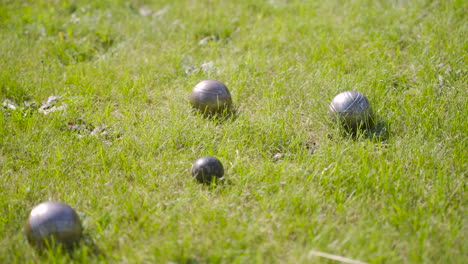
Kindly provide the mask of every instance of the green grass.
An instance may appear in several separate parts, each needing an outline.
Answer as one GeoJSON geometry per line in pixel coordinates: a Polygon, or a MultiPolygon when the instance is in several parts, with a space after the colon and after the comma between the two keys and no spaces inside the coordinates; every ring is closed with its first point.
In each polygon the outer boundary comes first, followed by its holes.
{"type": "Polygon", "coordinates": [[[314,1],[285,0],[125,1],[112,0],[90,1],[0,0],[0,101],[10,100],[18,104],[16,110],[3,108],[0,119],[0,263],[52,262],[113,263],[334,263],[326,259],[308,256],[312,249],[372,263],[464,263],[468,257],[466,209],[468,90],[468,3],[461,0],[433,1],[425,0],[403,1],[394,0],[314,1]],[[51,250],[39,255],[28,244],[22,229],[31,208],[45,200],[61,200],[77,210],[85,226],[85,236],[80,246],[71,253],[51,250]],[[359,90],[368,97],[379,122],[381,137],[362,134],[353,139],[345,135],[328,119],[327,107],[333,97],[343,90],[359,90]],[[193,87],[202,79],[216,79],[225,83],[231,91],[238,115],[224,122],[206,119],[191,113],[188,97],[193,87]],[[214,155],[224,163],[228,184],[215,187],[201,186],[191,179],[190,168],[193,161],[204,155],[214,155]],[[92,136],[85,131],[71,131],[67,124],[79,121],[106,128],[107,136],[92,136]],[[52,95],[63,96],[59,104],[67,109],[44,115],[36,109],[52,95]],[[201,64],[213,61],[213,68],[202,70],[201,64]],[[139,14],[142,7],[154,12],[147,16],[139,14]],[[283,156],[278,161],[274,157],[278,152],[283,156]]]}

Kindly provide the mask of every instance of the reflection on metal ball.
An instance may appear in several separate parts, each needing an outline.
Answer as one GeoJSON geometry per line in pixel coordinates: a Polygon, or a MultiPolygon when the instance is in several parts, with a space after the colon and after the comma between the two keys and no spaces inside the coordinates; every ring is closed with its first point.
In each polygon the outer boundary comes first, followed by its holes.
{"type": "Polygon", "coordinates": [[[356,130],[359,128],[366,128],[370,127],[373,123],[372,116],[372,111],[368,100],[362,93],[355,91],[345,91],[335,96],[331,103],[329,107],[329,111],[335,119],[340,121],[346,129],[351,130],[356,130]]]}
{"type": "Polygon", "coordinates": [[[204,80],[199,83],[194,87],[192,92],[190,96],[190,102],[193,108],[199,111],[206,115],[210,115],[219,114],[225,113],[230,110],[232,103],[232,99],[229,91],[227,87],[222,83],[218,81],[214,80],[204,80]]]}
{"type": "Polygon", "coordinates": [[[78,242],[82,234],[82,227],[81,222],[76,212],[71,207],[64,203],[60,202],[45,202],[38,205],[32,209],[28,218],[25,228],[25,233],[30,244],[39,248],[61,244],[66,247],[72,246],[78,242]]]}
{"type": "Polygon", "coordinates": [[[191,171],[192,175],[198,182],[208,184],[215,180],[223,177],[224,173],[224,168],[221,162],[217,158],[210,156],[200,157],[192,166],[192,170],[191,171]]]}

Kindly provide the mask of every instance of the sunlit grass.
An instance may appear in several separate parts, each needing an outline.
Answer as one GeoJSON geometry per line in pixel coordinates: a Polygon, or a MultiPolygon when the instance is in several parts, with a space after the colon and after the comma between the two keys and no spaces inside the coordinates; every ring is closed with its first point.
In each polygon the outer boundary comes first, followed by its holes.
{"type": "Polygon", "coordinates": [[[467,119],[468,47],[468,5],[463,1],[169,1],[3,1],[0,6],[0,100],[14,103],[16,109],[4,106],[0,115],[0,263],[48,262],[173,263],[321,263],[325,261],[308,253],[315,250],[372,263],[463,263],[467,257],[466,224],[467,119]],[[72,253],[50,250],[41,255],[28,245],[22,230],[31,207],[47,200],[61,200],[76,209],[84,223],[85,236],[80,246],[72,253]],[[344,134],[330,119],[327,107],[333,96],[344,90],[358,90],[369,98],[379,125],[375,130],[352,137],[344,134]],[[193,113],[187,100],[192,88],[203,79],[216,79],[228,85],[237,114],[228,120],[211,120],[193,113]],[[205,155],[217,156],[224,165],[227,182],[217,187],[201,186],[190,177],[191,162],[205,155]],[[64,108],[44,115],[37,109],[52,95],[62,96],[57,105],[64,108]]]}

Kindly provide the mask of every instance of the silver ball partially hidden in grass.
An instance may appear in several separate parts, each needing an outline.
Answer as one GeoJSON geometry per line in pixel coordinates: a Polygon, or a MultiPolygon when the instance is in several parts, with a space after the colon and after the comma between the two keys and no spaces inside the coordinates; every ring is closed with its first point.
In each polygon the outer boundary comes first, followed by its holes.
{"type": "Polygon", "coordinates": [[[231,95],[227,87],[222,83],[218,81],[214,80],[204,80],[199,83],[194,87],[192,92],[190,96],[190,102],[193,108],[201,112],[206,115],[210,115],[227,113],[231,109],[232,101],[231,95]]]}
{"type": "Polygon", "coordinates": [[[372,111],[368,100],[362,93],[355,91],[346,91],[340,93],[334,97],[329,107],[329,111],[332,115],[334,119],[338,121],[348,130],[354,131],[360,128],[368,128],[372,126],[373,122],[372,115],[372,111]]]}
{"type": "Polygon", "coordinates": [[[60,202],[45,202],[36,206],[31,210],[25,228],[25,233],[30,244],[40,249],[47,247],[47,246],[62,245],[68,248],[76,244],[80,240],[82,233],[82,227],[81,222],[76,212],[67,204],[60,202]]]}
{"type": "Polygon", "coordinates": [[[200,183],[209,184],[213,181],[222,178],[224,174],[224,168],[221,162],[217,158],[210,156],[206,156],[198,159],[192,166],[191,172],[193,177],[200,183]]]}

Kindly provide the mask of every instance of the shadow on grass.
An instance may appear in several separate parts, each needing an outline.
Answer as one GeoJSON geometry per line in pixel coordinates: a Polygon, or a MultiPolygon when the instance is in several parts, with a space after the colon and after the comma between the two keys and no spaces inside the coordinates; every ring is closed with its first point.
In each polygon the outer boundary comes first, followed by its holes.
{"type": "Polygon", "coordinates": [[[202,111],[194,109],[192,109],[192,113],[205,119],[213,122],[218,125],[219,124],[220,125],[229,122],[233,122],[238,119],[239,113],[238,109],[234,108],[228,111],[224,111],[220,113],[205,113],[202,111]]]}
{"type": "Polygon", "coordinates": [[[75,244],[67,246],[60,244],[47,244],[45,247],[35,248],[37,253],[39,257],[46,259],[55,258],[52,256],[58,256],[62,255],[71,261],[78,261],[84,258],[88,258],[92,257],[103,258],[104,254],[100,248],[97,245],[89,234],[85,233],[79,242],[75,244]]]}
{"type": "Polygon", "coordinates": [[[201,263],[197,260],[193,258],[181,258],[177,259],[172,262],[169,263],[180,264],[197,264],[201,263]]]}
{"type": "Polygon", "coordinates": [[[86,233],[83,236],[81,243],[91,250],[89,253],[89,255],[97,257],[103,257],[104,255],[103,251],[99,248],[95,242],[90,234],[86,233]]]}
{"type": "Polygon", "coordinates": [[[224,176],[225,177],[219,178],[213,178],[211,182],[203,183],[198,182],[195,180],[197,183],[204,186],[204,188],[208,189],[210,191],[220,190],[221,189],[229,186],[233,186],[234,184],[234,182],[230,179],[229,179],[224,176]]]}
{"type": "Polygon", "coordinates": [[[389,133],[389,126],[388,122],[381,120],[376,123],[373,127],[367,130],[365,134],[366,138],[370,139],[375,141],[382,142],[388,141],[390,136],[389,133]]]}
{"type": "Polygon", "coordinates": [[[390,136],[390,130],[388,122],[382,120],[376,121],[370,126],[366,127],[352,128],[353,129],[342,127],[339,128],[340,130],[339,134],[343,137],[349,138],[353,140],[359,140],[364,138],[376,142],[385,142],[389,140],[390,136]]]}

